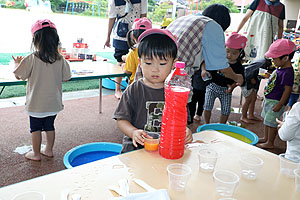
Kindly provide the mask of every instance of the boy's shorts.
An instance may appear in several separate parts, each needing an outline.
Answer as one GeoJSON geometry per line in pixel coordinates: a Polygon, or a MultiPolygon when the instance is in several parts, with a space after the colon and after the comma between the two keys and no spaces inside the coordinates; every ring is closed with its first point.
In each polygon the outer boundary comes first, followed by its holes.
{"type": "Polygon", "coordinates": [[[115,49],[115,51],[114,56],[118,63],[119,62],[125,62],[122,60],[122,56],[128,54],[129,50],[128,49],[126,50],[115,49]]]}
{"type": "Polygon", "coordinates": [[[56,115],[52,116],[48,116],[43,118],[38,118],[30,116],[29,115],[30,121],[30,132],[43,131],[53,131],[55,130],[54,125],[54,121],[56,117],[56,115]]]}
{"type": "Polygon", "coordinates": [[[265,98],[263,102],[263,109],[261,115],[264,119],[264,124],[270,127],[277,128],[278,123],[276,122],[276,118],[280,119],[281,116],[285,109],[285,105],[284,107],[283,105],[279,112],[274,112],[273,109],[274,106],[280,102],[277,100],[269,99],[265,98]]]}
{"type": "Polygon", "coordinates": [[[245,98],[249,96],[251,96],[249,95],[253,92],[251,91],[255,91],[257,94],[257,90],[253,88],[252,88],[248,90],[246,86],[242,86],[244,87],[241,87],[241,90],[242,94],[245,98]]]}

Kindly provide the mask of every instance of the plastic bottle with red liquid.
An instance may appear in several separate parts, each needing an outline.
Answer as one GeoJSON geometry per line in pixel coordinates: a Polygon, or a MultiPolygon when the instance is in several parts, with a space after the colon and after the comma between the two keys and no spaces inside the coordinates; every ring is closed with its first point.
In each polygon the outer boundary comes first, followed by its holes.
{"type": "Polygon", "coordinates": [[[165,105],[163,111],[162,117],[161,132],[159,150],[160,155],[165,158],[170,159],[178,159],[182,157],[184,153],[184,148],[186,131],[187,119],[187,103],[191,87],[191,81],[184,69],[186,63],[182,62],[175,62],[175,68],[170,74],[165,81],[165,105]]]}

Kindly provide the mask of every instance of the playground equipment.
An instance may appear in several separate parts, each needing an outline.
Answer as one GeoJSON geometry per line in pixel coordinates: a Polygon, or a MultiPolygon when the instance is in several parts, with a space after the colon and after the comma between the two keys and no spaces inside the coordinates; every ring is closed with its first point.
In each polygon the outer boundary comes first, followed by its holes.
{"type": "MultiPolygon", "coordinates": [[[[194,0],[189,0],[188,6],[187,7],[185,16],[186,15],[191,14],[195,14],[199,12],[198,8],[199,6],[198,7],[199,3],[199,0],[195,0],[195,3],[194,0]]],[[[202,2],[202,0],[201,1],[201,12],[203,11],[202,2]]]]}
{"type": "Polygon", "coordinates": [[[51,6],[51,2],[48,0],[47,1],[43,0],[25,0],[25,4],[26,10],[31,11],[36,11],[41,12],[52,13],[51,6]]]}
{"type": "MultiPolygon", "coordinates": [[[[92,5],[92,16],[94,16],[94,12],[95,6],[96,4],[98,8],[98,14],[100,17],[100,7],[98,2],[91,1],[79,0],[67,0],[65,11],[65,15],[67,13],[68,9],[69,2],[70,3],[72,3],[72,16],[74,13],[74,9],[76,9],[80,3],[82,7],[83,5],[84,7],[83,3],[84,4],[92,5]]],[[[84,9],[86,8],[85,6],[84,9]]]]}

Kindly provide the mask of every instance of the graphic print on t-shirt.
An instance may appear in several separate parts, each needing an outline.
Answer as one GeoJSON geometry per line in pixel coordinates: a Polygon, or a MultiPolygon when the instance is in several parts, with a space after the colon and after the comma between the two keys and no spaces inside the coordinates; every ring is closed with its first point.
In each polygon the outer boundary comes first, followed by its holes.
{"type": "Polygon", "coordinates": [[[268,81],[268,82],[264,90],[264,94],[265,96],[271,93],[272,90],[274,89],[277,76],[277,74],[276,69],[272,74],[268,81]]]}
{"type": "Polygon", "coordinates": [[[145,125],[144,130],[150,132],[160,132],[161,130],[161,124],[162,116],[164,105],[164,101],[148,101],[146,102],[147,116],[147,122],[145,125]]]}

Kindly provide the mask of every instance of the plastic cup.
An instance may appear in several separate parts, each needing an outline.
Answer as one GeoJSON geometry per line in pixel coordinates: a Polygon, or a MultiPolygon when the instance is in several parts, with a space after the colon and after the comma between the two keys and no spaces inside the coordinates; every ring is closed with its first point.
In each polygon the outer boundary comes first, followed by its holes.
{"type": "Polygon", "coordinates": [[[298,192],[300,192],[300,169],[298,168],[294,170],[295,180],[295,190],[298,192]]]}
{"type": "Polygon", "coordinates": [[[201,171],[206,172],[213,172],[214,169],[216,164],[218,155],[216,151],[212,149],[201,149],[198,153],[199,163],[199,167],[201,171]]]}
{"type": "Polygon", "coordinates": [[[167,170],[169,179],[169,187],[174,190],[177,191],[183,191],[191,175],[192,170],[189,166],[184,164],[175,163],[167,166],[167,170]]]}
{"type": "Polygon", "coordinates": [[[153,138],[144,138],[144,147],[146,151],[148,151],[153,152],[158,150],[159,142],[160,135],[158,133],[148,132],[147,134],[153,138]]]}
{"type": "Polygon", "coordinates": [[[249,153],[246,153],[242,154],[239,161],[240,161],[241,173],[242,178],[244,178],[250,180],[254,180],[256,179],[259,172],[264,163],[262,159],[249,153]]]}
{"type": "Polygon", "coordinates": [[[289,178],[294,178],[294,170],[298,168],[299,166],[300,159],[299,157],[295,155],[287,154],[284,153],[279,155],[280,161],[280,173],[281,173],[289,178]]]}
{"type": "Polygon", "coordinates": [[[265,76],[265,75],[268,71],[268,70],[261,68],[259,68],[259,75],[261,76],[265,76]]]}
{"type": "Polygon", "coordinates": [[[225,170],[216,170],[213,172],[213,176],[215,185],[216,194],[223,197],[231,197],[233,194],[238,183],[240,179],[239,176],[232,172],[225,170]]]}
{"type": "Polygon", "coordinates": [[[45,200],[45,195],[43,193],[35,191],[28,191],[20,194],[16,194],[18,195],[14,196],[12,200],[45,200]]]}

